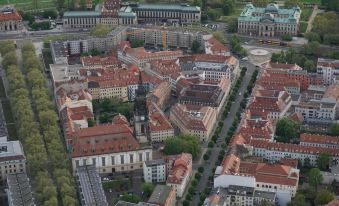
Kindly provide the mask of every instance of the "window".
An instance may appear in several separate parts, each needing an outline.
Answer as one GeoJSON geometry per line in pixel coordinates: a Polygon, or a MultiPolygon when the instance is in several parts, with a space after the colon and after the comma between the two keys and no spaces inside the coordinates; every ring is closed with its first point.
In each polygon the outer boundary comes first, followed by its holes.
{"type": "Polygon", "coordinates": [[[87,165],[87,159],[83,159],[83,165],[87,165]]]}
{"type": "MultiPolygon", "coordinates": [[[[124,155],[120,155],[120,163],[123,164],[124,164],[124,155]]],[[[122,168],[123,168],[123,167],[122,166],[122,168]]]]}
{"type": "Polygon", "coordinates": [[[149,158],[150,154],[149,152],[146,152],[146,161],[149,161],[150,160],[150,156],[149,158]]]}
{"type": "Polygon", "coordinates": [[[80,166],[79,165],[79,160],[76,160],[76,167],[80,166]]]}
{"type": "Polygon", "coordinates": [[[115,165],[115,156],[112,156],[111,159],[112,165],[115,165]]]}
{"type": "Polygon", "coordinates": [[[142,153],[139,153],[139,162],[142,162],[143,157],[142,159],[142,153]]]}
{"type": "Polygon", "coordinates": [[[105,166],[105,157],[102,157],[102,166],[105,166]]]}
{"type": "Polygon", "coordinates": [[[96,159],[94,158],[92,158],[92,163],[95,167],[96,165],[96,159]]]}
{"type": "Polygon", "coordinates": [[[133,163],[133,154],[130,154],[130,163],[133,163]]]}

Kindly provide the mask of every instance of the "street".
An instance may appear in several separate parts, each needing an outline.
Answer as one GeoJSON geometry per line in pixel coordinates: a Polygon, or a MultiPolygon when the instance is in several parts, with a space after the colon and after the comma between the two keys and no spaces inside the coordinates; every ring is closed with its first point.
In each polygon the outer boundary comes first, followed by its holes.
{"type": "MultiPolygon", "coordinates": [[[[214,165],[217,160],[219,153],[222,148],[220,147],[223,142],[224,144],[226,134],[231,125],[236,114],[240,106],[240,103],[243,98],[243,96],[236,95],[236,97],[235,101],[232,105],[230,112],[227,117],[224,121],[224,125],[222,129],[219,137],[217,141],[218,142],[220,142],[217,148],[216,145],[212,150],[212,152],[209,160],[207,161],[203,161],[201,165],[196,166],[195,168],[202,166],[204,167],[204,171],[202,176],[196,188],[197,188],[197,193],[193,196],[191,205],[198,205],[200,201],[199,194],[200,193],[204,190],[208,183],[208,178],[212,173],[212,169],[219,165],[214,165]]],[[[243,95],[247,89],[247,86],[250,80],[251,76],[255,69],[255,66],[249,62],[240,62],[240,67],[247,67],[247,71],[240,88],[239,91],[243,95]]]]}

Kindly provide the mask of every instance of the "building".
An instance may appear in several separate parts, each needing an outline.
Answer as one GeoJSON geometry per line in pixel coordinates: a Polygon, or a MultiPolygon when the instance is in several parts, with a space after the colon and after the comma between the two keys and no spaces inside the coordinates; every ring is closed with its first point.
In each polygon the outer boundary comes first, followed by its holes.
{"type": "Polygon", "coordinates": [[[117,47],[118,59],[127,64],[133,64],[138,66],[139,67],[144,68],[146,65],[146,63],[156,60],[173,60],[183,55],[182,51],[181,50],[169,51],[160,51],[152,52],[146,51],[144,47],[132,48],[130,47],[129,42],[123,42],[117,47]]]}
{"type": "Polygon", "coordinates": [[[166,168],[166,164],[164,160],[163,159],[159,159],[157,160],[145,161],[143,164],[143,171],[144,181],[152,183],[165,182],[167,178],[166,168]]]}
{"type": "Polygon", "coordinates": [[[339,137],[337,136],[330,136],[326,135],[312,134],[303,133],[301,134],[300,135],[300,145],[307,146],[317,147],[326,148],[332,148],[339,149],[339,137]]]}
{"type": "Polygon", "coordinates": [[[224,76],[232,81],[238,76],[240,71],[239,66],[239,61],[235,57],[231,56],[226,56],[206,54],[198,54],[196,55],[187,56],[179,58],[179,62],[181,69],[183,73],[203,73],[204,80],[219,81],[224,76]]]}
{"type": "Polygon", "coordinates": [[[129,171],[143,168],[143,162],[146,161],[152,160],[152,149],[146,146],[142,147],[134,137],[132,129],[124,123],[112,123],[114,124],[95,125],[97,126],[81,129],[70,134],[67,143],[72,159],[73,170],[75,171],[78,166],[89,165],[94,165],[99,173],[99,174],[108,173],[112,173],[124,171],[129,171]]]}
{"type": "Polygon", "coordinates": [[[0,30],[1,32],[6,31],[13,31],[22,30],[24,27],[22,22],[22,18],[18,11],[13,7],[8,5],[1,8],[0,9],[0,30]]]}
{"type": "Polygon", "coordinates": [[[290,9],[282,9],[276,4],[272,3],[268,4],[265,8],[257,7],[250,3],[246,5],[238,18],[238,33],[253,36],[274,37],[283,35],[287,35],[296,36],[299,31],[299,23],[301,14],[301,10],[297,5],[290,9]]]}
{"type": "Polygon", "coordinates": [[[16,174],[8,174],[7,177],[7,184],[8,188],[6,190],[7,195],[8,203],[9,206],[36,206],[34,198],[32,193],[32,189],[29,180],[26,173],[18,173],[16,174]]]}
{"type": "Polygon", "coordinates": [[[152,143],[160,142],[164,142],[167,138],[175,136],[174,135],[174,129],[164,113],[162,111],[156,104],[152,102],[148,102],[149,121],[148,124],[150,139],[152,143]]]}
{"type": "Polygon", "coordinates": [[[156,104],[160,109],[164,110],[168,108],[171,96],[171,86],[169,82],[165,81],[163,81],[152,90],[148,92],[147,99],[148,99],[156,104]]]}
{"type": "Polygon", "coordinates": [[[10,174],[25,173],[26,171],[26,158],[21,144],[20,141],[9,141],[7,142],[0,142],[0,180],[5,180],[7,175],[10,174]]]}
{"type": "Polygon", "coordinates": [[[192,175],[192,155],[187,153],[183,153],[179,155],[178,155],[175,160],[172,166],[167,178],[166,185],[171,187],[175,189],[176,196],[180,198],[181,197],[182,197],[190,181],[190,179],[192,175]]]}
{"type": "Polygon", "coordinates": [[[77,186],[80,196],[81,205],[84,206],[108,206],[108,205],[99,174],[98,174],[94,165],[87,165],[83,166],[80,166],[76,168],[76,172],[75,174],[77,186]]]}
{"type": "Polygon", "coordinates": [[[176,204],[176,199],[175,190],[171,187],[164,185],[156,185],[153,192],[148,201],[148,203],[157,204],[155,205],[162,206],[175,206],[176,204]]]}
{"type": "Polygon", "coordinates": [[[256,205],[254,206],[260,205],[264,202],[266,203],[270,203],[273,205],[277,204],[276,203],[276,195],[274,192],[258,191],[254,189],[256,188],[250,187],[233,185],[229,185],[229,187],[225,188],[214,188],[211,195],[205,199],[204,204],[204,206],[208,206],[227,205],[228,206],[247,205],[251,206],[256,205]]]}
{"type": "Polygon", "coordinates": [[[324,84],[328,85],[332,84],[336,81],[337,77],[339,74],[339,60],[330,59],[318,58],[317,67],[317,73],[321,75],[322,75],[324,84]]]}
{"type": "Polygon", "coordinates": [[[303,117],[306,122],[318,122],[329,123],[336,119],[337,106],[337,102],[333,99],[325,98],[320,99],[322,100],[316,100],[312,99],[308,101],[303,101],[299,103],[299,104],[295,106],[295,112],[302,113],[303,117]]]}
{"type": "Polygon", "coordinates": [[[227,188],[233,185],[243,187],[247,187],[254,188],[258,192],[268,192],[275,193],[278,201],[280,205],[286,205],[295,195],[297,191],[299,178],[299,170],[290,166],[278,164],[259,163],[242,161],[240,158],[233,154],[230,154],[225,156],[221,166],[217,167],[215,174],[214,184],[214,188],[227,188]]]}
{"type": "Polygon", "coordinates": [[[252,140],[250,144],[252,148],[252,154],[257,156],[261,156],[270,162],[278,162],[283,158],[288,157],[301,160],[303,163],[306,158],[308,158],[311,165],[316,165],[316,161],[319,154],[324,153],[329,153],[334,163],[338,161],[339,149],[331,147],[320,147],[325,145],[325,140],[321,142],[324,144],[315,144],[318,146],[309,146],[316,143],[310,142],[304,142],[300,144],[290,144],[286,143],[270,142],[259,140],[252,140]]]}
{"type": "Polygon", "coordinates": [[[121,63],[116,56],[112,55],[109,55],[105,56],[89,56],[81,57],[81,63],[85,70],[86,69],[104,69],[108,71],[111,71],[122,67],[122,65],[121,63]]]}
{"type": "Polygon", "coordinates": [[[138,23],[166,23],[164,22],[170,23],[187,24],[198,23],[200,22],[201,14],[200,7],[194,6],[190,6],[186,4],[175,5],[163,4],[149,4],[133,3],[128,4],[136,14],[138,19],[138,23]]]}
{"type": "Polygon", "coordinates": [[[208,141],[212,134],[217,118],[217,113],[215,109],[209,106],[204,106],[185,104],[178,104],[173,105],[170,111],[170,120],[174,125],[178,127],[181,133],[197,136],[201,142],[208,141]]]}
{"type": "Polygon", "coordinates": [[[200,45],[204,45],[206,38],[210,38],[211,35],[207,34],[203,32],[192,32],[184,30],[177,29],[173,30],[162,28],[161,29],[157,28],[153,28],[133,27],[129,27],[127,32],[128,36],[128,39],[132,41],[135,40],[143,41],[145,45],[148,45],[156,47],[169,48],[191,49],[192,43],[194,41],[199,41],[200,45]]]}

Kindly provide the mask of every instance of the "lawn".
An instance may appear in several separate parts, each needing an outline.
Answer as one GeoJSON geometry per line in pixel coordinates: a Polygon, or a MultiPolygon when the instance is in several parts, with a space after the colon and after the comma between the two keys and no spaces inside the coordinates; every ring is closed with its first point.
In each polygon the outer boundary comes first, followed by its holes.
{"type": "Polygon", "coordinates": [[[304,3],[315,4],[319,4],[320,5],[321,4],[321,0],[299,0],[300,3],[304,3]]]}
{"type": "Polygon", "coordinates": [[[301,17],[301,21],[308,21],[310,16],[311,16],[313,9],[314,8],[305,8],[302,10],[301,17]]]}
{"type": "Polygon", "coordinates": [[[36,5],[34,5],[34,0],[0,0],[0,5],[13,4],[15,4],[18,9],[27,10],[39,9],[48,8],[55,8],[55,5],[53,0],[36,0],[36,5]]]}
{"type": "Polygon", "coordinates": [[[305,33],[307,28],[307,24],[308,26],[307,22],[300,22],[300,28],[299,29],[300,33],[305,33]]]}

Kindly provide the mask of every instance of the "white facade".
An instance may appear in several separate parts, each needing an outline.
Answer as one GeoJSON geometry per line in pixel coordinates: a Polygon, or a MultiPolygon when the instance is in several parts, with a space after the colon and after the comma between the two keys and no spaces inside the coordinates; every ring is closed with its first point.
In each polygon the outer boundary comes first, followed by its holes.
{"type": "Polygon", "coordinates": [[[161,182],[165,182],[166,180],[166,165],[164,161],[165,160],[154,160],[152,161],[148,161],[143,163],[143,169],[144,181],[147,182],[154,183],[161,182]]]}
{"type": "Polygon", "coordinates": [[[143,162],[152,160],[152,149],[148,148],[147,149],[143,149],[118,153],[115,153],[96,155],[80,157],[73,157],[72,159],[73,171],[75,171],[77,166],[90,165],[95,165],[95,166],[99,174],[106,173],[112,173],[122,171],[129,171],[143,168],[143,162]]]}
{"type": "Polygon", "coordinates": [[[324,84],[329,85],[335,83],[337,80],[338,75],[339,77],[339,60],[328,59],[324,59],[320,58],[318,60],[317,69],[317,73],[322,75],[324,83],[324,84]]]}
{"type": "Polygon", "coordinates": [[[302,103],[298,105],[295,106],[295,112],[301,113],[306,121],[318,121],[316,120],[323,121],[331,121],[335,120],[336,116],[337,104],[335,100],[331,101],[330,99],[323,99],[319,101],[311,101],[306,103],[302,103]]]}
{"type": "Polygon", "coordinates": [[[174,135],[174,130],[175,129],[171,128],[166,130],[162,130],[150,131],[150,133],[151,141],[154,142],[164,142],[167,138],[175,136],[174,135]]]}
{"type": "Polygon", "coordinates": [[[176,193],[176,196],[180,198],[184,196],[183,195],[188,184],[190,180],[190,176],[189,173],[186,173],[186,174],[182,180],[181,184],[177,183],[171,183],[167,182],[166,184],[167,186],[171,186],[175,189],[176,193]]]}
{"type": "Polygon", "coordinates": [[[11,141],[7,142],[0,142],[0,180],[5,180],[8,174],[25,173],[26,171],[26,158],[25,158],[23,149],[21,143],[18,141],[11,141]]]}

